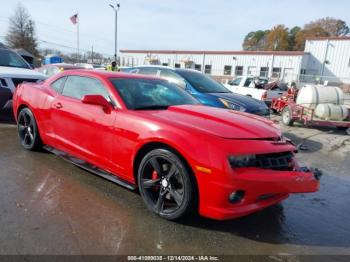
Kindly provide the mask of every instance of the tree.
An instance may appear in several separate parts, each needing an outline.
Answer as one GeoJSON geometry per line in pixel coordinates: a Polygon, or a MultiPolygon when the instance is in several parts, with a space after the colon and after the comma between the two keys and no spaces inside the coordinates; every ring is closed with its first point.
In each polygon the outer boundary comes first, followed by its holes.
{"type": "Polygon", "coordinates": [[[348,35],[350,31],[349,27],[347,26],[346,22],[339,19],[331,18],[332,17],[328,17],[320,19],[313,21],[305,25],[304,29],[307,30],[311,30],[317,28],[321,28],[326,32],[327,32],[329,36],[341,36],[348,35]]]}
{"type": "Polygon", "coordinates": [[[289,49],[290,51],[294,51],[297,50],[296,47],[296,37],[298,33],[302,30],[300,27],[296,26],[291,29],[290,28],[288,39],[289,45],[289,49]]]}
{"type": "Polygon", "coordinates": [[[5,39],[8,45],[12,48],[17,49],[21,48],[31,53],[36,57],[38,57],[39,53],[37,49],[37,40],[35,34],[35,25],[34,21],[30,17],[28,11],[20,4],[18,4],[15,10],[15,14],[9,18],[9,27],[8,32],[5,39]]]}
{"type": "Polygon", "coordinates": [[[325,37],[329,36],[329,33],[325,31],[322,27],[312,27],[314,28],[305,29],[300,31],[296,34],[295,45],[295,50],[300,50],[300,51],[304,50],[305,46],[305,43],[307,38],[320,37],[325,37]]]}
{"type": "Polygon", "coordinates": [[[272,51],[285,51],[289,49],[289,37],[288,28],[287,28],[283,25],[277,25],[267,34],[266,39],[266,43],[265,50],[272,51]]]}
{"type": "Polygon", "coordinates": [[[337,36],[344,36],[350,34],[350,30],[345,21],[329,17],[325,17],[311,22],[305,25],[303,29],[297,26],[288,31],[286,27],[282,25],[278,25],[273,28],[272,31],[266,30],[265,31],[261,30],[249,33],[245,38],[243,44],[243,49],[246,50],[289,50],[291,51],[304,50],[305,44],[307,38],[337,36]],[[286,45],[286,38],[288,43],[288,48],[286,45]]]}
{"type": "Polygon", "coordinates": [[[248,33],[244,40],[243,47],[244,50],[248,50],[255,51],[264,50],[266,43],[266,36],[269,32],[269,30],[265,30],[265,31],[260,30],[258,31],[248,33]]]}
{"type": "Polygon", "coordinates": [[[97,52],[93,52],[93,53],[90,51],[89,50],[86,54],[87,59],[91,61],[92,61],[93,59],[94,63],[99,63],[101,62],[103,58],[102,54],[101,54],[97,52]]]}

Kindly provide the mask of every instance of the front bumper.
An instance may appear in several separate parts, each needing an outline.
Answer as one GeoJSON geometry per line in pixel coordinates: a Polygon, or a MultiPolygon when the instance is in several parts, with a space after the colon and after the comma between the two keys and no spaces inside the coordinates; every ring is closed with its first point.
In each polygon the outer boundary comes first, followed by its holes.
{"type": "Polygon", "coordinates": [[[304,168],[297,171],[278,171],[254,168],[244,168],[235,170],[235,174],[231,176],[230,181],[212,181],[208,179],[200,181],[207,190],[207,192],[201,192],[200,203],[200,214],[214,219],[223,220],[231,219],[247,215],[278,203],[285,199],[292,193],[309,193],[318,191],[319,187],[319,180],[321,173],[317,170],[311,170],[304,168]],[[229,198],[230,194],[237,191],[244,192],[244,197],[238,203],[230,203],[229,198]]]}

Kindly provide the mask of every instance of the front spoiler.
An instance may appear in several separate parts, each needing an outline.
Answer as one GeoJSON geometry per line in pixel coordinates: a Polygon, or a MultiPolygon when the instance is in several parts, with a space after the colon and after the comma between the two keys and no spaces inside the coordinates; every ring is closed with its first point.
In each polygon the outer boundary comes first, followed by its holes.
{"type": "Polygon", "coordinates": [[[288,197],[291,193],[307,193],[318,192],[320,185],[320,179],[322,172],[316,169],[302,167],[292,171],[278,171],[265,169],[251,168],[244,168],[236,170],[231,177],[230,182],[207,181],[207,187],[211,190],[202,198],[202,205],[200,205],[200,213],[204,216],[220,220],[225,220],[239,217],[247,215],[263,209],[269,206],[277,204],[288,197]],[[237,191],[244,191],[245,195],[241,202],[237,203],[230,203],[228,198],[231,193],[237,191]]]}
{"type": "Polygon", "coordinates": [[[321,170],[303,167],[293,171],[279,171],[259,169],[247,169],[237,172],[237,176],[235,180],[237,184],[249,190],[253,190],[254,189],[261,194],[280,193],[309,193],[318,191],[319,187],[319,181],[322,174],[321,170]]]}

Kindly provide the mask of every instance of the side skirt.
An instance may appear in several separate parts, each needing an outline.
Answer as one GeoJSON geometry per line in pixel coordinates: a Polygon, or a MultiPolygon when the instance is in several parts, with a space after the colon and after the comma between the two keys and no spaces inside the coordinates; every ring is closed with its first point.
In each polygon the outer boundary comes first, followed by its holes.
{"type": "Polygon", "coordinates": [[[129,182],[119,178],[116,176],[91,164],[83,160],[79,159],[64,152],[49,146],[45,145],[43,148],[48,151],[75,165],[94,174],[104,178],[112,182],[127,188],[127,189],[131,190],[135,190],[137,187],[129,182]]]}

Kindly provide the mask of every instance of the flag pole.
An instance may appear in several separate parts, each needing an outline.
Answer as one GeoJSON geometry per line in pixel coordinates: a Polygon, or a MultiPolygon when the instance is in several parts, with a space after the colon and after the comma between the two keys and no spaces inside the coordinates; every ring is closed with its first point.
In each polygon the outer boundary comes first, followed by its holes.
{"type": "Polygon", "coordinates": [[[79,49],[79,25],[80,21],[79,23],[80,18],[79,16],[79,12],[77,12],[77,61],[80,62],[79,55],[80,50],[79,49]]]}

